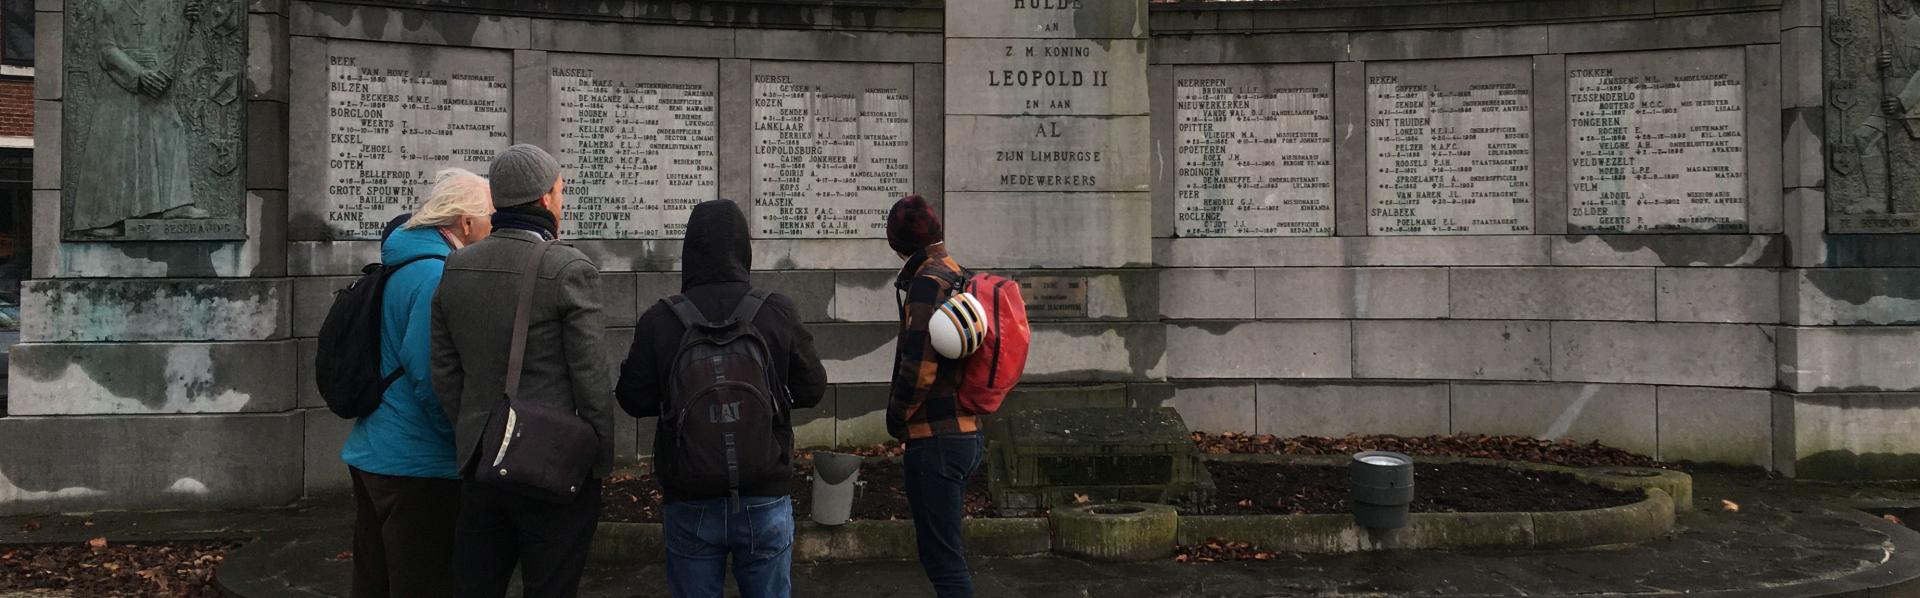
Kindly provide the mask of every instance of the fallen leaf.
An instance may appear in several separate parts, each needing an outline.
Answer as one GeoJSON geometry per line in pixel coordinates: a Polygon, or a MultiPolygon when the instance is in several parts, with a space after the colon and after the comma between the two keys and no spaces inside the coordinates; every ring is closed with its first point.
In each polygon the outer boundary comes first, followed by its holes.
{"type": "Polygon", "coordinates": [[[333,556],[332,559],[337,561],[346,560],[351,560],[353,557],[353,553],[350,549],[346,551],[342,551],[333,556]]]}
{"type": "Polygon", "coordinates": [[[108,547],[108,541],[103,537],[97,537],[87,541],[89,547],[97,552],[108,547]]]}
{"type": "Polygon", "coordinates": [[[1075,493],[1074,495],[1074,500],[1075,504],[1089,504],[1091,501],[1087,495],[1075,493]]]}
{"type": "Polygon", "coordinates": [[[1905,525],[1902,519],[1897,516],[1893,514],[1886,514],[1882,516],[1886,520],[1899,525],[1905,525]]]}
{"type": "Polygon", "coordinates": [[[1722,499],[1722,506],[1723,510],[1730,512],[1738,513],[1740,509],[1740,505],[1730,500],[1722,499]]]}
{"type": "Polygon", "coordinates": [[[1189,562],[1190,558],[1187,554],[1180,554],[1175,557],[1175,561],[1179,563],[1185,563],[1189,562]]]}

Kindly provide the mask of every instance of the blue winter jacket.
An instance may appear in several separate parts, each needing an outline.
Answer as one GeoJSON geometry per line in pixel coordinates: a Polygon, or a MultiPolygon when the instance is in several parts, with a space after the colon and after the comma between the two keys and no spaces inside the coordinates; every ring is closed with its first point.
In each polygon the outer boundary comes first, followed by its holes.
{"type": "MultiPolygon", "coordinates": [[[[422,259],[402,267],[389,278],[384,289],[381,329],[381,362],[384,373],[402,369],[406,372],[387,389],[377,410],[357,421],[342,450],[341,459],[350,466],[371,473],[394,476],[458,479],[453,430],[432,387],[430,356],[431,304],[445,268],[443,259],[422,259]]],[[[447,256],[453,249],[435,227],[397,230],[382,243],[381,263],[398,264],[423,256],[447,256]]]]}

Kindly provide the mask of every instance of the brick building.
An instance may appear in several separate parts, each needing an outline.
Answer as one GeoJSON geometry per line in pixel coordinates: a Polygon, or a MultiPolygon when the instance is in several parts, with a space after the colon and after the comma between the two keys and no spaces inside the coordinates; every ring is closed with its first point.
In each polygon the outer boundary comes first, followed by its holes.
{"type": "MultiPolygon", "coordinates": [[[[20,282],[27,276],[28,252],[30,248],[32,163],[34,144],[34,43],[35,17],[33,0],[0,0],[0,365],[4,365],[7,349],[18,340],[18,311],[20,282]]],[[[0,391],[0,417],[6,414],[5,393],[0,391]]]]}

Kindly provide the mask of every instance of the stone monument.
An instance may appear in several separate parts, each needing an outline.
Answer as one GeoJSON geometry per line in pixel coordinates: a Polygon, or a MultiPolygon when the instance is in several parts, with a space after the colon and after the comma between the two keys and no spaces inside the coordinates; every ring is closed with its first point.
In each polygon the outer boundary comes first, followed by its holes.
{"type": "Polygon", "coordinates": [[[243,0],[76,0],[67,7],[65,30],[65,123],[62,238],[73,241],[244,239],[244,169],[242,73],[246,63],[246,9],[243,0]]]}
{"type": "Polygon", "coordinates": [[[1910,0],[1828,0],[1827,5],[1825,61],[1828,76],[1826,130],[1828,151],[1827,181],[1830,233],[1920,233],[1920,4],[1910,0]]]}

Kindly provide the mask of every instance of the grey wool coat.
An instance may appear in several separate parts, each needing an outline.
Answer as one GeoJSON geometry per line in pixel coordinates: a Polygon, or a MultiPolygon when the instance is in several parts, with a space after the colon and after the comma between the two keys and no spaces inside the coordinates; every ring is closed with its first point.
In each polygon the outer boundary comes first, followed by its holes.
{"type": "MultiPolygon", "coordinates": [[[[489,238],[450,255],[432,307],[432,364],[434,388],[455,430],[456,449],[463,473],[479,447],[489,414],[502,400],[519,280],[539,235],[520,229],[497,229],[489,238]]],[[[534,301],[517,401],[569,407],[591,424],[601,443],[592,477],[603,478],[611,472],[614,455],[614,399],[602,338],[604,326],[597,267],[575,248],[555,245],[543,256],[534,290],[534,301]]]]}

